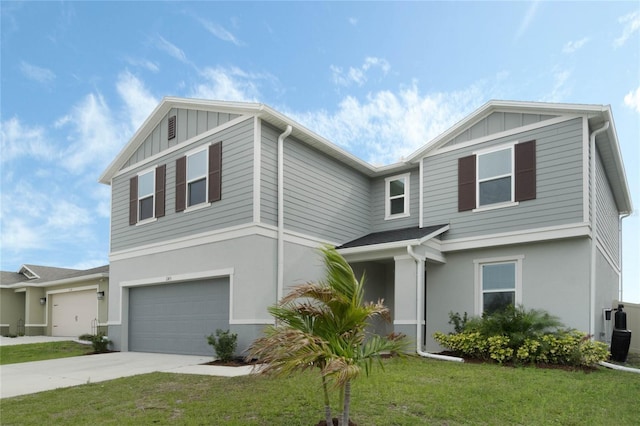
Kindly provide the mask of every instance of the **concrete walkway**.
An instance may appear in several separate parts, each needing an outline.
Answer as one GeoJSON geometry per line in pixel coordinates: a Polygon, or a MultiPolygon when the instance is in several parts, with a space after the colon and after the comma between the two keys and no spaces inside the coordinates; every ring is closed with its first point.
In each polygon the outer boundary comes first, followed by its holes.
{"type": "Polygon", "coordinates": [[[251,374],[253,367],[231,367],[200,365],[212,361],[212,357],[131,352],[116,352],[110,353],[6,365],[0,366],[0,398],[6,398],[84,384],[105,381],[125,377],[156,372],[205,375],[233,377],[251,374]]]}

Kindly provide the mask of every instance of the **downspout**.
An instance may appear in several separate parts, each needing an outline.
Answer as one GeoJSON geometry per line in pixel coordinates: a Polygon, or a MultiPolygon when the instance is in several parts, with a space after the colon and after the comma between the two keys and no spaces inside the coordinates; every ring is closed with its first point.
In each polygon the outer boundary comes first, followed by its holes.
{"type": "Polygon", "coordinates": [[[423,345],[421,325],[423,320],[426,321],[426,318],[421,318],[421,312],[425,312],[421,309],[422,293],[422,289],[424,286],[424,266],[425,258],[417,255],[414,251],[412,245],[407,245],[407,254],[414,259],[416,263],[416,353],[423,357],[449,361],[464,362],[463,358],[429,353],[422,350],[423,345]]]}
{"type": "Polygon", "coordinates": [[[277,156],[278,165],[277,186],[278,197],[277,198],[277,209],[278,213],[277,224],[277,284],[276,303],[279,303],[284,294],[284,141],[291,133],[293,129],[291,125],[287,125],[286,129],[278,138],[278,143],[277,147],[278,151],[277,156]]]}
{"type": "Polygon", "coordinates": [[[621,303],[623,300],[623,267],[622,244],[622,220],[630,215],[632,213],[624,213],[621,215],[619,215],[619,241],[618,239],[619,246],[618,250],[620,274],[619,283],[618,299],[621,303]]]}
{"type": "Polygon", "coordinates": [[[595,326],[596,282],[597,234],[597,205],[596,200],[597,196],[596,185],[596,151],[595,140],[597,135],[605,131],[609,128],[610,123],[607,120],[602,127],[593,131],[590,136],[590,188],[589,192],[591,211],[591,233],[592,239],[590,263],[590,301],[589,324],[589,334],[594,340],[595,326]]]}

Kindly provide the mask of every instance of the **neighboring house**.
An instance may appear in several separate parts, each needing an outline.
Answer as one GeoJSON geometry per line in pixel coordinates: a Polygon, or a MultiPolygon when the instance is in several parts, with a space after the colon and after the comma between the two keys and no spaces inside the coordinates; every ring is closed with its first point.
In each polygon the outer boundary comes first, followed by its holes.
{"type": "Polygon", "coordinates": [[[0,272],[0,335],[43,335],[77,337],[83,334],[95,334],[99,331],[106,332],[107,308],[107,295],[109,291],[109,265],[86,270],[67,269],[34,265],[23,265],[18,272],[0,272]]]}
{"type": "Polygon", "coordinates": [[[323,244],[336,245],[358,273],[365,272],[367,298],[384,298],[392,313],[393,324],[374,324],[377,332],[401,332],[416,340],[418,349],[439,350],[431,335],[436,331],[450,331],[449,311],[475,315],[512,303],[550,311],[570,326],[604,339],[604,312],[620,294],[620,219],[633,210],[610,107],[606,106],[491,101],[402,162],[377,168],[345,151],[264,104],[165,98],[99,178],[112,187],[109,313],[108,332],[118,350],[211,354],[204,337],[219,328],[239,334],[239,350],[244,350],[272,319],[266,310],[284,295],[288,286],[322,278],[322,261],[316,249],[323,244]]]}

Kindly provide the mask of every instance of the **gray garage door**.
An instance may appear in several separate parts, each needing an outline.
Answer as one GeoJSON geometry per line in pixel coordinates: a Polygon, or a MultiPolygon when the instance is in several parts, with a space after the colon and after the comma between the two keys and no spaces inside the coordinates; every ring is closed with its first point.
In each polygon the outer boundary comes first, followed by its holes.
{"type": "Polygon", "coordinates": [[[129,289],[129,351],[205,355],[214,355],[213,348],[206,342],[206,337],[218,328],[225,330],[229,329],[229,278],[220,278],[209,280],[139,287],[129,289]]]}

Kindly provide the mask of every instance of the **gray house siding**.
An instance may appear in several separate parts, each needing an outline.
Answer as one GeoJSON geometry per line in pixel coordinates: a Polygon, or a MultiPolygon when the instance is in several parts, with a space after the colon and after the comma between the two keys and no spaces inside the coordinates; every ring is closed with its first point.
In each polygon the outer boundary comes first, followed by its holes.
{"type": "MultiPolygon", "coordinates": [[[[426,342],[427,350],[435,351],[442,350],[431,336],[437,331],[452,332],[452,326],[448,324],[450,312],[473,315],[479,315],[475,310],[475,273],[474,260],[478,260],[524,256],[522,260],[522,304],[527,309],[543,309],[554,315],[559,316],[564,325],[583,331],[589,331],[589,270],[590,242],[588,238],[576,238],[549,242],[447,253],[447,264],[427,263],[427,331],[426,342]]],[[[599,318],[595,327],[602,327],[599,318]]],[[[599,334],[601,328],[595,328],[599,334]]]]}
{"type": "Polygon", "coordinates": [[[252,222],[253,218],[253,188],[252,184],[253,164],[253,120],[247,120],[239,124],[185,146],[158,160],[157,164],[146,164],[128,171],[114,178],[112,185],[112,219],[111,248],[112,252],[158,242],[252,222]],[[187,212],[175,213],[176,159],[201,146],[222,141],[222,199],[205,208],[187,212]],[[129,179],[137,173],[160,164],[166,164],[166,215],[153,222],[138,226],[129,224],[129,179]]]}
{"type": "Polygon", "coordinates": [[[419,225],[419,196],[420,182],[419,169],[417,168],[412,170],[399,173],[394,173],[387,176],[374,178],[371,184],[371,214],[372,232],[376,232],[409,227],[419,225]],[[410,173],[410,185],[409,190],[410,202],[410,215],[406,217],[385,220],[385,205],[386,201],[385,184],[385,178],[401,175],[406,173],[410,173]]]}
{"type": "Polygon", "coordinates": [[[309,235],[329,241],[340,242],[348,241],[369,232],[370,228],[369,178],[320,152],[298,141],[290,136],[284,143],[284,195],[285,229],[309,235]]]}
{"type": "Polygon", "coordinates": [[[137,150],[135,154],[124,164],[123,169],[133,165],[156,154],[225,123],[240,116],[235,114],[213,112],[193,110],[179,109],[174,108],[165,115],[160,122],[146,138],[137,150]],[[168,138],[168,119],[172,116],[176,116],[176,137],[170,140],[168,138]]]}
{"type": "Polygon", "coordinates": [[[618,230],[619,222],[619,216],[610,186],[604,171],[600,155],[596,155],[596,205],[597,235],[598,239],[614,262],[619,266],[619,234],[618,230]]]}
{"type": "Polygon", "coordinates": [[[583,222],[583,181],[582,152],[583,146],[582,119],[578,118],[572,120],[462,148],[430,156],[423,159],[424,178],[424,224],[451,223],[451,228],[442,239],[452,239],[574,223],[583,222]],[[458,212],[457,179],[458,159],[479,150],[516,141],[536,140],[537,170],[537,199],[522,202],[516,206],[476,212],[458,212]]]}
{"type": "Polygon", "coordinates": [[[277,163],[277,141],[280,134],[283,133],[273,127],[268,125],[261,121],[261,158],[260,181],[260,197],[261,215],[260,219],[262,223],[275,226],[277,225],[277,176],[278,172],[277,163]]]}

